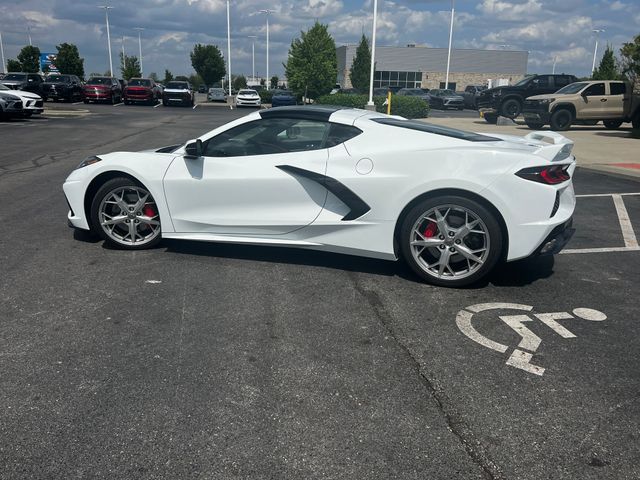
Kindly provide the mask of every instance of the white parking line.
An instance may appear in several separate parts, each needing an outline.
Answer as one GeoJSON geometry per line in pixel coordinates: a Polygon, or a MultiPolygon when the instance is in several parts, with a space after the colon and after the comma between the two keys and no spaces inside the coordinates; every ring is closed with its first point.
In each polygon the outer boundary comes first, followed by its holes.
{"type": "Polygon", "coordinates": [[[153,108],[157,108],[163,104],[161,103],[157,103],[157,104],[153,106],[153,108]]]}
{"type": "Polygon", "coordinates": [[[191,109],[194,110],[197,108],[198,104],[194,104],[193,108],[191,109]]]}
{"type": "Polygon", "coordinates": [[[119,102],[121,103],[114,104],[113,107],[117,107],[118,106],[123,105],[123,102],[119,102]]]}
{"type": "Polygon", "coordinates": [[[595,253],[624,252],[631,251],[640,251],[640,247],[624,202],[623,196],[639,196],[640,192],[631,192],[629,193],[603,194],[594,194],[576,195],[576,198],[611,197],[614,203],[625,245],[624,247],[587,248],[573,249],[565,249],[559,253],[566,254],[595,253]]]}
{"type": "Polygon", "coordinates": [[[81,102],[77,102],[71,104],[73,105],[79,105],[85,103],[82,101],[81,102]]]}

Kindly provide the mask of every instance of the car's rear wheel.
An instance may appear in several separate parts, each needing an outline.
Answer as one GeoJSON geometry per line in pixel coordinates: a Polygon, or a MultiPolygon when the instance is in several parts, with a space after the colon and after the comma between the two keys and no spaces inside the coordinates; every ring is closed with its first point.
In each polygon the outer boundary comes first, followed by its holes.
{"type": "Polygon", "coordinates": [[[550,125],[552,130],[557,131],[565,131],[569,129],[573,121],[573,115],[570,110],[564,109],[559,109],[553,112],[550,119],[550,125]]]}
{"type": "Polygon", "coordinates": [[[621,126],[623,122],[622,121],[612,120],[604,120],[603,123],[606,129],[617,129],[621,126]]]}
{"type": "Polygon", "coordinates": [[[407,214],[402,223],[400,232],[401,252],[403,257],[412,270],[429,283],[444,286],[458,287],[476,282],[489,273],[500,259],[503,245],[502,231],[495,216],[485,207],[476,201],[460,196],[440,196],[421,201],[407,214]]]}
{"type": "Polygon", "coordinates": [[[532,129],[537,130],[541,129],[544,125],[544,123],[531,121],[525,121],[526,124],[528,128],[532,129]]]}
{"type": "Polygon", "coordinates": [[[108,243],[122,249],[135,250],[149,248],[157,244],[161,239],[161,227],[159,213],[155,201],[148,190],[130,178],[121,177],[109,180],[100,187],[93,199],[91,207],[91,217],[93,230],[108,243]]]}
{"type": "Polygon", "coordinates": [[[496,114],[490,113],[486,113],[482,115],[484,116],[483,117],[487,123],[495,125],[497,122],[498,115],[496,114]]]}

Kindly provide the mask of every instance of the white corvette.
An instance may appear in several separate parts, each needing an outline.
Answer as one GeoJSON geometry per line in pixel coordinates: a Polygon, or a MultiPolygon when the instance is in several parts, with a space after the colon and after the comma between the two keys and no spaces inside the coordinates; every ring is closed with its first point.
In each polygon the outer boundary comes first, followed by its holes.
{"type": "Polygon", "coordinates": [[[571,141],[554,132],[532,132],[524,138],[471,133],[356,109],[302,106],[257,111],[181,145],[143,152],[118,152],[86,158],[69,176],[63,186],[70,208],[67,218],[73,227],[93,231],[109,243],[129,250],[153,247],[163,238],[298,247],[395,260],[402,257],[419,276],[435,285],[460,286],[474,282],[484,276],[500,261],[511,261],[538,254],[556,254],[570,238],[575,199],[571,178],[575,168],[571,141]]]}

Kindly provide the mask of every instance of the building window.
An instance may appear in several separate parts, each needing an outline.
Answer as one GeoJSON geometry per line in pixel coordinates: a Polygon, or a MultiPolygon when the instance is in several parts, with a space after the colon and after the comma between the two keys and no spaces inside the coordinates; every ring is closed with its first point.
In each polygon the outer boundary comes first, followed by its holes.
{"type": "MultiPolygon", "coordinates": [[[[448,89],[454,91],[456,90],[456,82],[450,82],[452,81],[448,82],[448,89]]],[[[440,82],[439,87],[441,89],[445,89],[446,87],[445,82],[440,82]]]]}
{"type": "Polygon", "coordinates": [[[411,72],[389,71],[374,71],[374,87],[377,88],[393,86],[391,87],[408,88],[420,88],[421,84],[422,74],[421,72],[411,72]]]}

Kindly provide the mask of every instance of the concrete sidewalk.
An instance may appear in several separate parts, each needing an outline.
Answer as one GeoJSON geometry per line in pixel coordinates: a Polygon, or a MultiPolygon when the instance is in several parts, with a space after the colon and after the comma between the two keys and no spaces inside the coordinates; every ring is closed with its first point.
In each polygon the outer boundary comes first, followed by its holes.
{"type": "MultiPolygon", "coordinates": [[[[570,130],[560,133],[575,142],[574,154],[580,167],[637,177],[640,177],[640,139],[631,138],[631,124],[625,124],[618,130],[607,130],[600,124],[595,126],[573,126],[570,130]]],[[[495,133],[523,136],[532,132],[521,120],[516,120],[517,125],[500,126],[489,124],[481,118],[429,118],[424,120],[431,123],[464,130],[490,134],[495,133]]],[[[547,126],[542,130],[548,130],[547,126]]]]}

